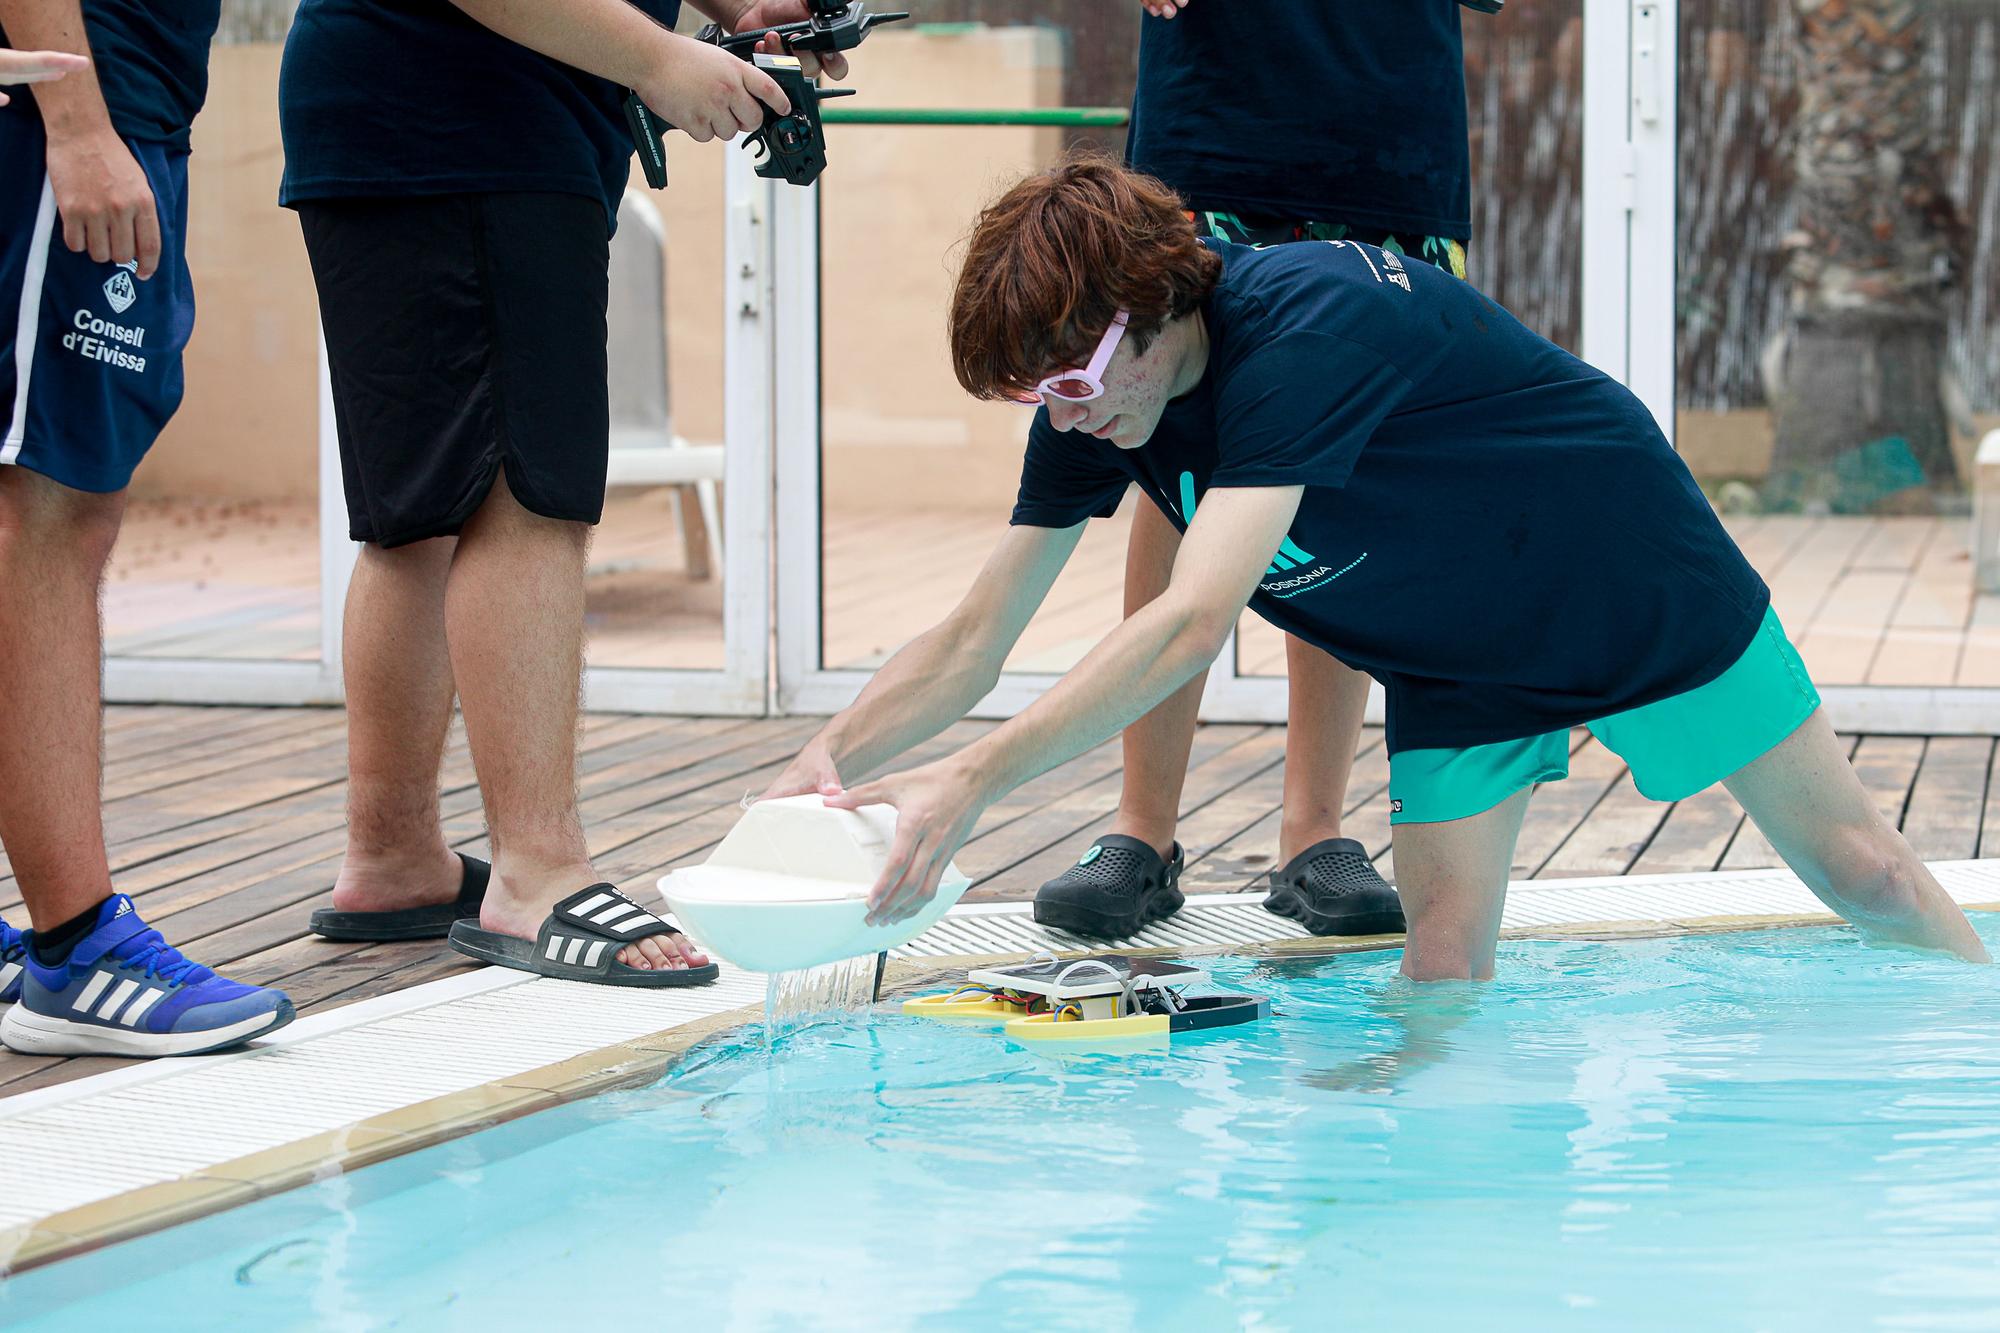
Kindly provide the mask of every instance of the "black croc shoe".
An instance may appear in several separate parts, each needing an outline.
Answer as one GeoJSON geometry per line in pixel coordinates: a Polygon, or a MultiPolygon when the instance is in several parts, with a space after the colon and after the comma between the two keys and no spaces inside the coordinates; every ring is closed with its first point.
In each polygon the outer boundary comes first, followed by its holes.
{"type": "Polygon", "coordinates": [[[1080,935],[1101,938],[1121,938],[1177,912],[1185,900],[1177,885],[1186,861],[1179,843],[1173,844],[1171,860],[1163,860],[1149,845],[1137,839],[1114,834],[1097,839],[1076,864],[1040,887],[1035,897],[1033,915],[1038,923],[1080,935]]]}
{"type": "Polygon", "coordinates": [[[1405,930],[1405,916],[1395,890],[1379,875],[1361,842],[1345,838],[1324,840],[1310,847],[1272,875],[1272,888],[1264,906],[1275,914],[1296,921],[1315,936],[1349,936],[1400,933],[1405,930]]]}

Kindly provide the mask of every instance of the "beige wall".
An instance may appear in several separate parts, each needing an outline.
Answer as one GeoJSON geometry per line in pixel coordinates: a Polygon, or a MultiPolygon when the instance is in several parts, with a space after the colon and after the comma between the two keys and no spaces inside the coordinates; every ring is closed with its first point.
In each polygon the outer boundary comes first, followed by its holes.
{"type": "MultiPolygon", "coordinates": [[[[822,272],[824,493],[830,506],[915,504],[989,509],[1013,496],[1025,421],[1017,409],[968,400],[951,375],[943,333],[953,271],[951,248],[964,234],[979,207],[1026,171],[1052,160],[1062,144],[1060,131],[1032,128],[835,126],[828,129],[829,166],[822,185],[822,272]]],[[[871,38],[858,62],[857,95],[846,107],[1040,107],[1060,104],[1063,50],[1057,32],[1032,27],[931,30],[889,29],[871,38]]],[[[671,186],[657,201],[668,227],[670,366],[678,431],[694,440],[721,438],[722,154],[707,146],[669,139],[671,186]]]]}
{"type": "MultiPolygon", "coordinates": [[[[960,246],[978,210],[1026,172],[1052,162],[1065,138],[1059,130],[1006,127],[835,127],[829,134],[829,188],[823,191],[824,491],[829,505],[914,502],[987,511],[1012,499],[1029,414],[1009,405],[975,402],[960,389],[950,369],[945,323],[960,246]]],[[[868,105],[1018,108],[1060,105],[1063,49],[1054,30],[1020,26],[967,37],[910,35],[878,53],[891,59],[890,77],[861,89],[868,105]]]]}
{"type": "Polygon", "coordinates": [[[197,324],[186,360],[187,391],[183,406],[135,478],[135,494],[247,498],[310,497],[316,494],[316,309],[296,217],[276,204],[282,165],[276,113],[277,44],[215,47],[209,99],[193,130],[187,251],[196,286],[197,324]]]}

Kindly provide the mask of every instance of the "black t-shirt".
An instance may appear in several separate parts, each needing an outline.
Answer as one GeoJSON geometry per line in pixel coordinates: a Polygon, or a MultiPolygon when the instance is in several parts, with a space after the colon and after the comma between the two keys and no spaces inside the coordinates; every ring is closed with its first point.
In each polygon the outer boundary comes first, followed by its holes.
{"type": "Polygon", "coordinates": [[[1170,20],[1144,16],[1127,160],[1164,181],[1198,207],[1378,227],[1405,234],[1470,238],[1466,97],[1457,0],[1200,0],[1170,20]]]}
{"type": "MultiPolygon", "coordinates": [[[[302,0],[286,44],[279,95],[286,164],[279,201],[506,191],[576,193],[603,200],[612,223],[633,150],[622,112],[623,89],[524,47],[481,25],[447,0],[302,0]]],[[[631,0],[645,13],[669,27],[678,16],[679,0],[631,0]]]]}
{"type": "MultiPolygon", "coordinates": [[[[124,138],[165,143],[185,151],[189,142],[189,128],[205,101],[209,48],[220,21],[221,0],[82,0],[82,14],[96,74],[114,128],[124,138]]],[[[14,45],[0,28],[0,45],[14,45]]]]}
{"type": "Polygon", "coordinates": [[[1388,693],[1390,750],[1460,747],[1527,737],[1598,719],[1700,686],[1723,672],[1753,639],[1770,597],[1641,403],[1620,384],[1529,331],[1470,285],[1432,267],[1353,242],[1300,242],[1259,251],[1205,240],[1225,258],[1224,276],[1202,312],[1212,344],[1203,380],[1168,407],[1154,435],[1136,450],[1052,428],[1043,409],[1031,429],[1014,523],[1061,528],[1113,512],[1131,480],[1183,531],[1201,495],[1216,487],[1305,486],[1298,517],[1249,605],[1268,621],[1378,678],[1388,693]]]}

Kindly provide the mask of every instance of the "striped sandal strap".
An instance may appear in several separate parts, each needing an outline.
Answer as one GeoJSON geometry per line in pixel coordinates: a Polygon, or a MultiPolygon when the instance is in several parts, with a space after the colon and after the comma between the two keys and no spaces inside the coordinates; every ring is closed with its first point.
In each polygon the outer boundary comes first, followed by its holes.
{"type": "Polygon", "coordinates": [[[557,904],[538,932],[537,951],[545,960],[595,969],[608,951],[613,954],[625,945],[650,936],[681,934],[680,928],[638,904],[610,883],[597,883],[573,894],[557,904]]]}

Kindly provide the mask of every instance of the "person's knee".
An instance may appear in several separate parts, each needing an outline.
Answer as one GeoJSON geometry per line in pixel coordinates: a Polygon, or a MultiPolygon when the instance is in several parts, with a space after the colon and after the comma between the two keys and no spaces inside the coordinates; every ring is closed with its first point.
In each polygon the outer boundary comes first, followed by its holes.
{"type": "Polygon", "coordinates": [[[1905,919],[1918,911],[1930,879],[1919,858],[1900,833],[1884,824],[1876,827],[1860,827],[1844,831],[1834,846],[1826,871],[1834,892],[1862,916],[1878,919],[1905,919]]]}
{"type": "Polygon", "coordinates": [[[0,469],[0,542],[24,542],[35,555],[59,558],[68,566],[101,569],[108,561],[120,531],[127,499],[125,491],[101,494],[73,490],[40,476],[14,468],[0,469]]]}

